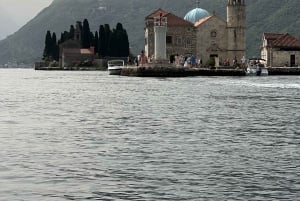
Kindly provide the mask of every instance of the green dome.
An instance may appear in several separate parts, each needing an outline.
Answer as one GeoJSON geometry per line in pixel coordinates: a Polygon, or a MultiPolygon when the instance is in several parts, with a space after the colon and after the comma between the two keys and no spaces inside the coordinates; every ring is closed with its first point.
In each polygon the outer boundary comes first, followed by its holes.
{"type": "Polygon", "coordinates": [[[206,17],[210,16],[209,12],[203,9],[199,8],[196,8],[190,11],[185,15],[184,19],[192,23],[195,23],[201,19],[206,17]]]}

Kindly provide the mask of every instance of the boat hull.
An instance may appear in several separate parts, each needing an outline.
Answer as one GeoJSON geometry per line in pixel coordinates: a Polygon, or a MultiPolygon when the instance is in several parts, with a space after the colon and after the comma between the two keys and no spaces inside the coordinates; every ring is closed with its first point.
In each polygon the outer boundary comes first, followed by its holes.
{"type": "Polygon", "coordinates": [[[256,68],[247,68],[246,75],[251,76],[268,76],[268,69],[264,67],[256,67],[258,68],[254,67],[256,68]]]}
{"type": "Polygon", "coordinates": [[[111,60],[109,61],[108,62],[108,69],[109,75],[121,75],[122,69],[124,66],[124,61],[122,60],[111,60]]]}
{"type": "Polygon", "coordinates": [[[109,75],[121,75],[122,68],[108,68],[109,75]]]}

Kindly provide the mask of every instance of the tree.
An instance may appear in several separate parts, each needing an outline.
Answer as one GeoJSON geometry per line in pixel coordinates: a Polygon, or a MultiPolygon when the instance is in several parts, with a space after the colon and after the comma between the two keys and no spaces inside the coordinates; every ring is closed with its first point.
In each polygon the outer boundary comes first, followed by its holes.
{"type": "Polygon", "coordinates": [[[99,41],[99,35],[97,30],[95,33],[94,42],[94,46],[95,54],[99,53],[99,47],[98,49],[99,41]]]}
{"type": "Polygon", "coordinates": [[[110,49],[109,53],[110,56],[121,57],[127,57],[129,54],[129,42],[127,33],[125,29],[123,29],[123,27],[121,23],[118,23],[115,29],[113,29],[113,32],[111,36],[110,45],[110,49]]]}
{"type": "Polygon", "coordinates": [[[73,25],[71,25],[70,28],[68,36],[68,39],[74,39],[75,33],[75,29],[73,25]]]}
{"type": "Polygon", "coordinates": [[[46,34],[45,41],[45,45],[43,55],[43,60],[48,60],[51,54],[51,49],[52,39],[51,32],[48,30],[46,34]]]}
{"type": "Polygon", "coordinates": [[[51,55],[52,59],[58,61],[59,57],[59,47],[58,47],[56,34],[54,31],[52,35],[51,46],[51,55]]]}
{"type": "Polygon", "coordinates": [[[104,40],[103,38],[104,42],[104,56],[109,56],[110,48],[111,38],[112,32],[110,28],[109,24],[105,24],[104,27],[104,40]]]}
{"type": "Polygon", "coordinates": [[[125,57],[129,56],[129,41],[127,31],[124,29],[122,24],[120,23],[119,22],[116,26],[117,37],[118,45],[119,43],[117,54],[121,57],[125,57]]]}
{"type": "Polygon", "coordinates": [[[90,32],[90,46],[96,47],[95,46],[94,41],[95,37],[93,33],[94,32],[90,32]]]}
{"type": "Polygon", "coordinates": [[[58,39],[58,44],[62,44],[63,43],[69,39],[69,32],[65,31],[62,33],[61,32],[61,36],[59,40],[58,39]]]}
{"type": "Polygon", "coordinates": [[[98,46],[98,51],[99,57],[105,57],[106,55],[105,38],[105,28],[102,24],[99,29],[99,33],[98,46]]]}
{"type": "Polygon", "coordinates": [[[83,23],[82,34],[82,48],[90,48],[91,43],[90,36],[90,32],[91,34],[90,30],[89,23],[87,19],[84,19],[83,23]]]}
{"type": "MultiPolygon", "coordinates": [[[[87,19],[85,19],[82,24],[79,20],[76,25],[79,32],[80,29],[81,35],[81,44],[82,48],[89,48],[93,46],[96,55],[98,53],[99,57],[113,56],[114,57],[127,57],[129,54],[129,42],[127,32],[123,27],[122,23],[117,23],[116,27],[112,31],[109,24],[100,25],[99,30],[94,33],[90,31],[89,23],[87,19]]],[[[54,31],[51,35],[51,31],[47,31],[45,39],[45,46],[43,54],[43,60],[59,60],[59,45],[70,39],[74,39],[76,34],[76,30],[72,24],[69,31],[64,31],[61,35],[59,41],[54,31]]]]}

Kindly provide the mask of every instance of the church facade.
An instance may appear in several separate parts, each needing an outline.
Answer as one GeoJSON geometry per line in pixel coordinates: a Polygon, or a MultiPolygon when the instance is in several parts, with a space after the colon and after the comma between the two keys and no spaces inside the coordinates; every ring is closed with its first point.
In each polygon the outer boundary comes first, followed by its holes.
{"type": "Polygon", "coordinates": [[[184,18],[179,17],[166,11],[159,9],[147,16],[145,20],[146,25],[145,30],[145,52],[147,56],[151,58],[154,53],[154,18],[161,16],[167,18],[167,33],[166,38],[167,56],[168,58],[178,54],[179,55],[188,56],[193,55],[199,59],[201,59],[204,64],[208,62],[213,58],[217,57],[221,64],[222,63],[229,60],[231,65],[234,60],[239,62],[242,58],[246,56],[246,7],[245,0],[227,0],[227,20],[225,21],[214,14],[210,15],[206,10],[199,8],[194,9],[187,13],[184,18]]]}

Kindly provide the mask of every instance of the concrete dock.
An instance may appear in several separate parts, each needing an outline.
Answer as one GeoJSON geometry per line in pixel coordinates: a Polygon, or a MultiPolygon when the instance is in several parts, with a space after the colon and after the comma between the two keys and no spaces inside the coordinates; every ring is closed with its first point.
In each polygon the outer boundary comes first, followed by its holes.
{"type": "Polygon", "coordinates": [[[121,75],[123,76],[127,76],[148,77],[177,77],[198,76],[245,76],[246,74],[244,70],[242,69],[225,69],[217,68],[219,69],[198,68],[174,67],[151,67],[147,66],[149,67],[127,67],[122,69],[121,75]]]}
{"type": "Polygon", "coordinates": [[[300,67],[269,67],[268,70],[269,75],[300,75],[300,67]]]}

